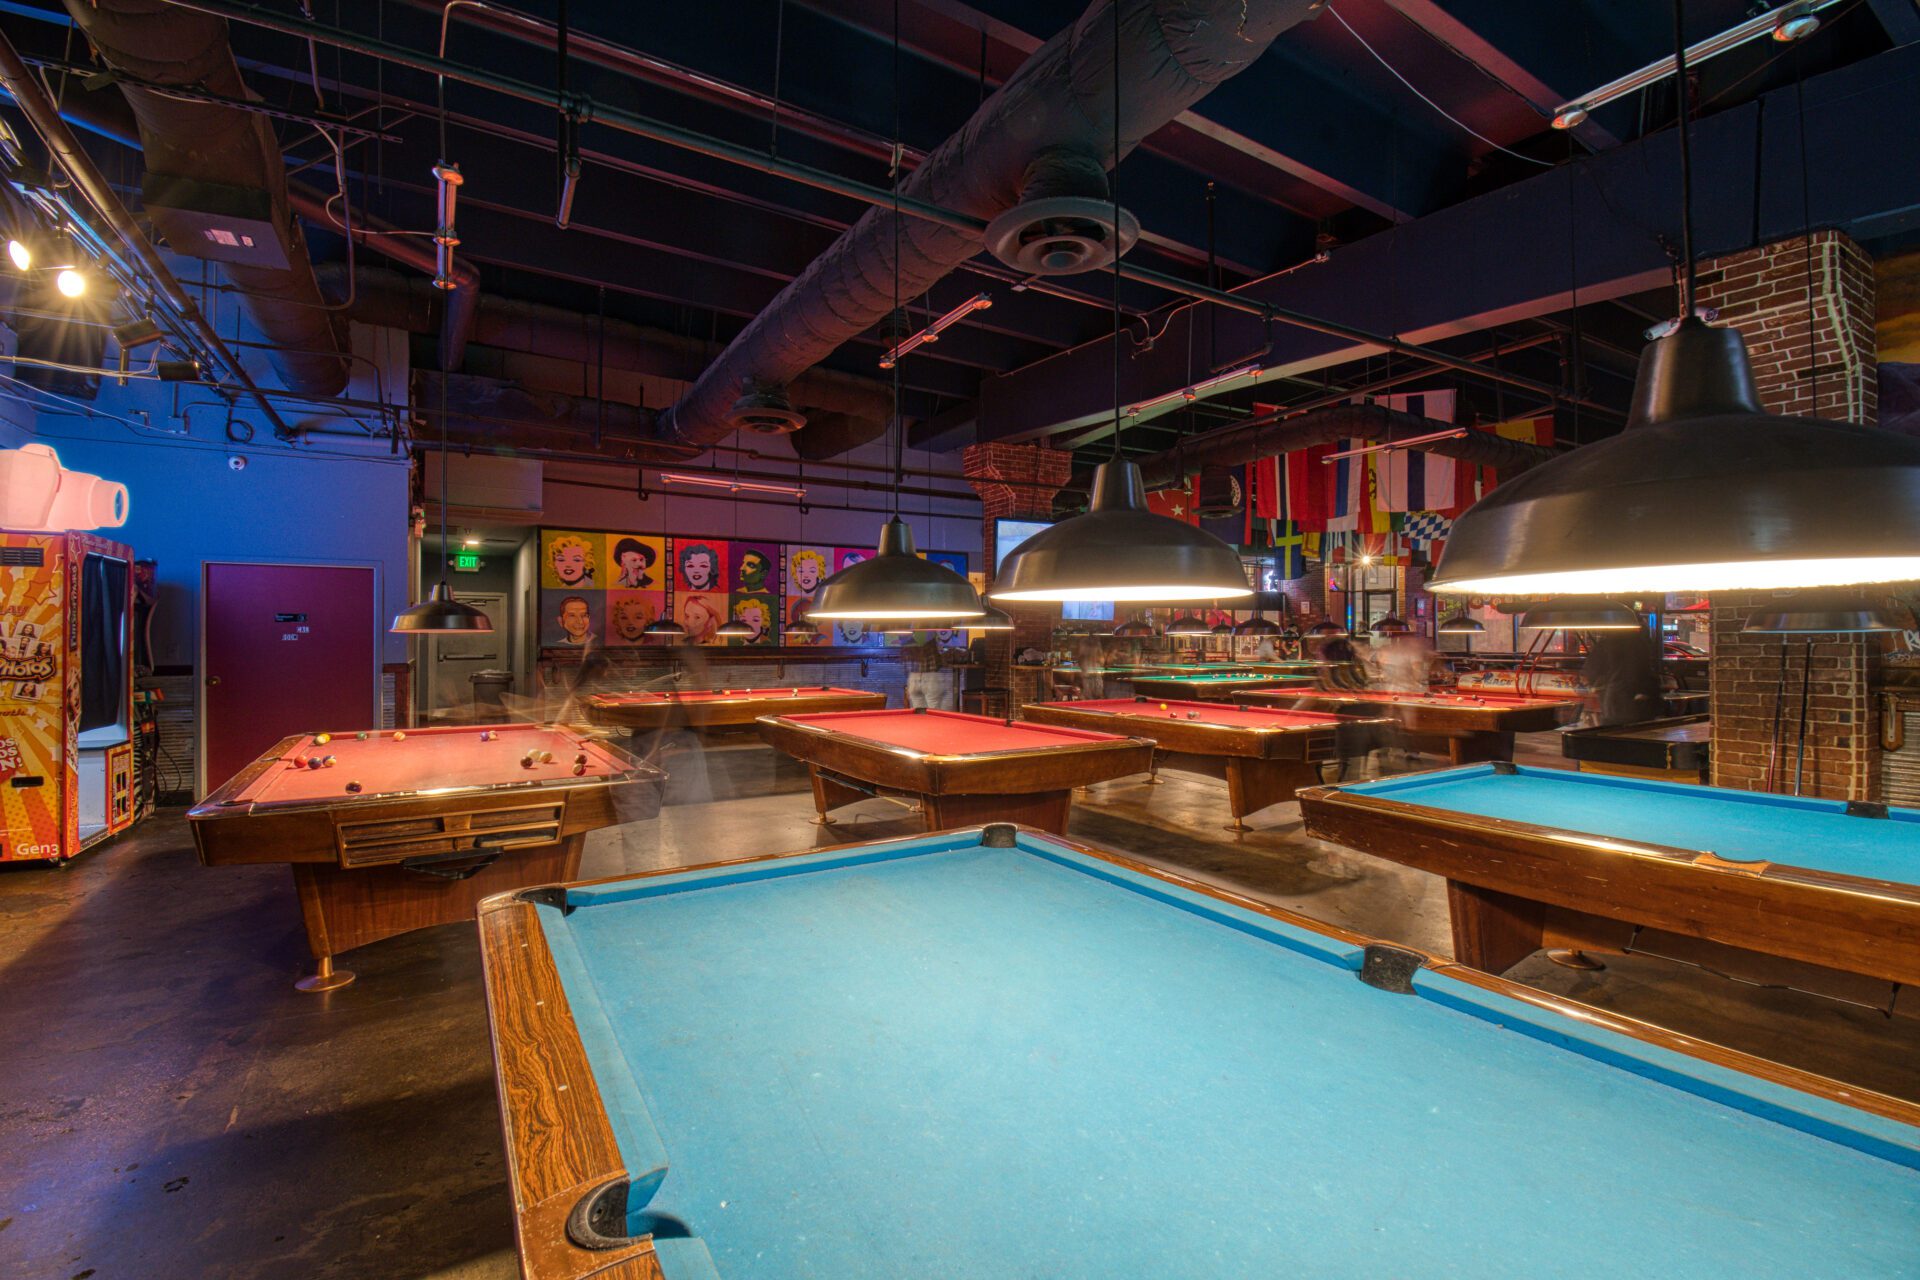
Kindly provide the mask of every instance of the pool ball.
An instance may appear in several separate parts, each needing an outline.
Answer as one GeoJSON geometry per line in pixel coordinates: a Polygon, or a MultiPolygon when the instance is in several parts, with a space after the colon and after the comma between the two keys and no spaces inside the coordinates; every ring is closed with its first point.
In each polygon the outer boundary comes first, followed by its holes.
{"type": "Polygon", "coordinates": [[[365,731],[361,731],[356,734],[356,740],[365,741],[370,737],[369,733],[365,731]]]}
{"type": "Polygon", "coordinates": [[[362,789],[362,784],[357,781],[349,781],[345,787],[346,791],[350,793],[359,793],[362,789]]]}
{"type": "Polygon", "coordinates": [[[322,767],[323,761],[319,756],[309,757],[307,761],[307,766],[309,769],[316,770],[322,767]]]}
{"type": "Polygon", "coordinates": [[[314,740],[317,745],[325,745],[331,741],[333,735],[323,732],[316,735],[314,740]]]}
{"type": "Polygon", "coordinates": [[[523,768],[532,769],[535,764],[535,757],[531,754],[522,757],[520,762],[523,768]]]}
{"type": "Polygon", "coordinates": [[[337,762],[336,756],[329,754],[322,761],[323,767],[331,768],[335,766],[337,762]]]}
{"type": "Polygon", "coordinates": [[[575,776],[580,776],[585,774],[586,770],[586,765],[583,760],[575,763],[572,771],[575,776]]]}
{"type": "Polygon", "coordinates": [[[392,737],[394,741],[401,741],[405,739],[406,733],[400,730],[393,731],[392,737]]]}

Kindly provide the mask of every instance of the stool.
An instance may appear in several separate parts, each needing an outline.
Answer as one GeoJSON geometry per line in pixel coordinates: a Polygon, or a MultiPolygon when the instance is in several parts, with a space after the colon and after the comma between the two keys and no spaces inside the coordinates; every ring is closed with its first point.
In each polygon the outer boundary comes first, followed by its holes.
{"type": "Polygon", "coordinates": [[[987,715],[1006,714],[1008,689],[1001,687],[984,687],[975,689],[964,689],[961,694],[961,709],[964,713],[977,707],[976,714],[987,715]],[[993,709],[996,703],[1000,708],[999,712],[993,709]]]}

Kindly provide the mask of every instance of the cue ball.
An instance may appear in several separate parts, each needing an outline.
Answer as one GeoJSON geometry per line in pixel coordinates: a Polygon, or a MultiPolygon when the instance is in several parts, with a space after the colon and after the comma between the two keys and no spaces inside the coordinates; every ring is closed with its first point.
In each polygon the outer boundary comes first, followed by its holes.
{"type": "Polygon", "coordinates": [[[314,742],[318,745],[325,745],[331,741],[332,735],[324,732],[315,736],[314,742]]]}
{"type": "Polygon", "coordinates": [[[362,785],[357,781],[349,781],[345,787],[346,791],[350,793],[359,793],[362,789],[362,785]]]}

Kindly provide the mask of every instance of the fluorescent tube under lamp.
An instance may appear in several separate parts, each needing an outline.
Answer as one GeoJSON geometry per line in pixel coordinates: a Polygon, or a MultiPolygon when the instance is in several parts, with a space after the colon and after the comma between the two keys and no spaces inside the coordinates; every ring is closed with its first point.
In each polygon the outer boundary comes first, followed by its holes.
{"type": "Polygon", "coordinates": [[[806,489],[801,486],[736,480],[724,477],[662,472],[659,478],[664,482],[719,489],[736,493],[741,492],[764,493],[801,498],[805,497],[806,489]]]}

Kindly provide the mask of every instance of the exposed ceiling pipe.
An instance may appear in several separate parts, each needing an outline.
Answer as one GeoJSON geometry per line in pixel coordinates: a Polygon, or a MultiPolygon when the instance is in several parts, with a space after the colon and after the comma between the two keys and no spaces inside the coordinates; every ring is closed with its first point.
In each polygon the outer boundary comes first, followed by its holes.
{"type": "MultiPolygon", "coordinates": [[[[1105,171],[1141,141],[1259,57],[1279,33],[1311,15],[1323,0],[1096,0],[1075,24],[1048,41],[980,106],[971,119],[901,182],[900,194],[978,218],[994,219],[1023,204],[1062,197],[1106,198],[1105,171]],[[1120,155],[1113,154],[1112,85],[1117,67],[1125,93],[1119,124],[1120,155]],[[1118,58],[1110,4],[1120,5],[1118,58]]],[[[661,427],[674,437],[706,445],[727,436],[739,425],[735,402],[758,387],[782,387],[891,313],[896,272],[900,297],[915,298],[983,248],[980,234],[907,217],[876,206],[822,253],[743,330],[666,417],[661,427]]],[[[1105,255],[1124,250],[1121,231],[1108,227],[1105,255]]],[[[1101,265],[1101,252],[1074,263],[1078,269],[1101,265]]]]}
{"type": "Polygon", "coordinates": [[[60,168],[65,171],[179,319],[207,347],[251,397],[282,439],[294,435],[281,415],[164,263],[64,120],[38,80],[31,73],[10,41],[0,32],[0,84],[11,95],[60,168]]]}
{"type": "MultiPolygon", "coordinates": [[[[603,343],[599,317],[543,304],[491,297],[480,300],[466,326],[468,338],[477,345],[567,361],[591,369],[598,366],[691,383],[721,349],[718,344],[616,319],[606,321],[603,343]]],[[[806,461],[819,461],[876,438],[884,429],[891,407],[890,392],[883,384],[838,371],[816,368],[796,378],[788,390],[792,401],[809,412],[809,424],[794,437],[794,447],[806,461]]],[[[324,263],[317,269],[325,294],[355,299],[349,315],[357,321],[420,333],[431,331],[443,297],[427,280],[374,268],[360,268],[349,284],[344,266],[324,263]]],[[[391,239],[372,237],[384,252],[391,239]]]]}
{"type": "MultiPolygon", "coordinates": [[[[359,212],[351,216],[353,242],[423,274],[420,286],[440,307],[438,363],[442,370],[457,372],[462,366],[481,298],[479,271],[460,255],[453,255],[451,271],[454,287],[448,291],[435,288],[428,283],[437,271],[436,246],[430,237],[392,234],[397,229],[383,220],[359,212]]],[[[287,186],[292,208],[303,218],[342,234],[346,229],[328,211],[328,196],[296,182],[287,186]]],[[[318,274],[329,276],[328,266],[322,265],[318,274]]],[[[344,282],[344,275],[333,274],[332,279],[344,282]]],[[[322,288],[330,296],[340,296],[322,288]]]]}
{"type": "MultiPolygon", "coordinates": [[[[1210,465],[1233,466],[1346,437],[1381,444],[1442,431],[1458,426],[1372,404],[1332,406],[1283,420],[1225,429],[1195,438],[1179,447],[1139,461],[1148,489],[1169,487],[1210,465]]],[[[1520,471],[1556,456],[1554,449],[1509,439],[1486,431],[1469,431],[1464,437],[1426,442],[1412,447],[1474,465],[1492,466],[1504,471],[1520,471]]],[[[1084,493],[1087,481],[1076,475],[1076,487],[1084,493]]]]}
{"type": "Polygon", "coordinates": [[[274,346],[268,357],[287,386],[322,395],[343,391],[348,381],[344,320],[325,308],[299,227],[288,206],[283,157],[267,118],[219,103],[172,96],[156,86],[177,85],[240,100],[255,98],[241,76],[222,21],[151,0],[66,0],[67,10],[106,66],[144,83],[119,85],[136,118],[146,164],[145,203],[150,216],[167,230],[175,253],[214,260],[243,293],[243,306],[255,326],[274,346]],[[249,245],[206,236],[202,223],[229,222],[235,205],[245,206],[247,220],[269,228],[249,245]]]}

